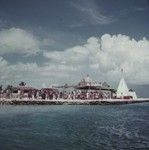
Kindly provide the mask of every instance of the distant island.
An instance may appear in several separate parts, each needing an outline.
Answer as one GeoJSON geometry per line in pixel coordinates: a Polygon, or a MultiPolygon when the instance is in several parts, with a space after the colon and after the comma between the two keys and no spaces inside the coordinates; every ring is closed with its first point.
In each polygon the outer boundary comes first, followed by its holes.
{"type": "Polygon", "coordinates": [[[37,89],[33,87],[29,86],[27,86],[25,82],[21,82],[18,86],[14,87],[16,86],[8,85],[4,90],[2,84],[0,87],[0,104],[4,104],[21,105],[26,104],[24,105],[33,104],[39,104],[43,105],[47,104],[51,105],[66,104],[87,104],[91,105],[106,104],[121,104],[134,103],[145,102],[149,102],[149,98],[137,98],[136,92],[133,90],[128,88],[128,87],[123,77],[122,78],[119,83],[117,90],[113,88],[106,82],[95,82],[91,79],[89,75],[88,75],[82,79],[78,84],[74,85],[70,85],[66,84],[61,86],[52,86],[40,89],[37,89]]]}

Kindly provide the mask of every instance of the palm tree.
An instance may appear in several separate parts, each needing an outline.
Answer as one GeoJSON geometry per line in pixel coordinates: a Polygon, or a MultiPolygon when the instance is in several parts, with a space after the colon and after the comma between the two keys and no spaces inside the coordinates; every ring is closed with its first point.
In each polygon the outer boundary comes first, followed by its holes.
{"type": "Polygon", "coordinates": [[[19,83],[19,86],[25,86],[26,84],[26,83],[22,81],[22,82],[19,83]]]}
{"type": "Polygon", "coordinates": [[[3,85],[0,85],[0,98],[2,98],[3,85]]]}
{"type": "Polygon", "coordinates": [[[10,98],[11,98],[13,90],[13,86],[12,85],[8,85],[5,90],[7,94],[7,97],[10,98]]]}
{"type": "Polygon", "coordinates": [[[3,89],[3,85],[0,85],[0,93],[3,89]]]}

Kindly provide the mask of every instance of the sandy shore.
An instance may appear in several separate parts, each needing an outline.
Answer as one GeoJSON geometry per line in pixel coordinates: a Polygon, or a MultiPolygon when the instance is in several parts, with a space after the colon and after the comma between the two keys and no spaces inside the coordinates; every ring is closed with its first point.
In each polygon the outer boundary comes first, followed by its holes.
{"type": "Polygon", "coordinates": [[[86,100],[77,100],[79,99],[72,100],[66,99],[68,100],[63,99],[51,100],[32,99],[0,99],[0,105],[61,105],[65,104],[70,105],[105,105],[103,104],[108,105],[126,104],[137,103],[149,102],[149,98],[142,98],[134,100],[124,99],[106,99],[94,100],[90,99],[86,100]]]}

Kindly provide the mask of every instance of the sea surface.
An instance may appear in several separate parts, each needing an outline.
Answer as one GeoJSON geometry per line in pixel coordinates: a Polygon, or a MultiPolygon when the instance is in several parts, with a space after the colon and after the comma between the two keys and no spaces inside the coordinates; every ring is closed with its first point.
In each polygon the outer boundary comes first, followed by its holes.
{"type": "Polygon", "coordinates": [[[110,105],[104,106],[100,105],[90,106],[86,105],[82,106],[77,105],[43,106],[0,106],[0,150],[113,150],[149,150],[149,103],[143,103],[141,104],[117,105],[110,105]]]}

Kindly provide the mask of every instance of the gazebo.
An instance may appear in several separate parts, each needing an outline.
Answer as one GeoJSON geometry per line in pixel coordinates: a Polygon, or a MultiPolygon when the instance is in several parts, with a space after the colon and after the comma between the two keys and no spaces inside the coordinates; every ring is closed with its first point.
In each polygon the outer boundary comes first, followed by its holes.
{"type": "Polygon", "coordinates": [[[77,91],[78,91],[84,96],[81,96],[85,98],[83,99],[99,99],[112,98],[113,96],[113,94],[115,90],[112,88],[105,82],[101,83],[102,82],[97,83],[99,82],[93,82],[93,81],[89,76],[88,74],[87,76],[82,79],[75,87],[77,91]]]}

